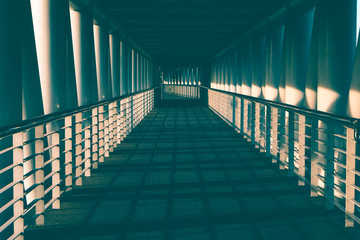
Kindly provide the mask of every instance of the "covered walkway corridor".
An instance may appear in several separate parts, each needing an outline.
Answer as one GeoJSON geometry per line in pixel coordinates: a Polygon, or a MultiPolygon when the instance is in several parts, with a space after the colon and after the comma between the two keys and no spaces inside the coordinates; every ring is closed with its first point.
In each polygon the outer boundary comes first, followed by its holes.
{"type": "Polygon", "coordinates": [[[162,107],[152,110],[105,162],[100,164],[99,169],[93,172],[91,177],[84,179],[83,186],[73,190],[71,194],[61,199],[61,209],[45,211],[45,226],[30,226],[25,232],[25,239],[131,239],[135,240],[196,239],[218,239],[229,240],[274,239],[285,240],[307,239],[311,240],[326,239],[357,239],[360,233],[359,229],[343,227],[343,214],[340,210],[326,211],[324,198],[311,198],[307,187],[297,188],[297,178],[288,176],[287,171],[280,171],[277,165],[222,121],[216,114],[204,107],[162,107]]]}
{"type": "Polygon", "coordinates": [[[355,239],[360,237],[360,43],[360,0],[163,0],[0,0],[0,239],[184,239],[355,239]]]}

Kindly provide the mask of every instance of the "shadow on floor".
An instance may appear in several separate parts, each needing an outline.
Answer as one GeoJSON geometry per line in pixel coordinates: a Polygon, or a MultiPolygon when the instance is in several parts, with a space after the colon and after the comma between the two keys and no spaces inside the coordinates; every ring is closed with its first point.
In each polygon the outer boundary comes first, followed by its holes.
{"type": "Polygon", "coordinates": [[[247,239],[356,239],[360,233],[359,229],[344,229],[344,214],[336,210],[326,211],[323,198],[309,198],[309,189],[297,187],[297,179],[288,177],[286,171],[279,171],[277,165],[249,144],[207,108],[191,107],[162,107],[151,112],[116,150],[113,155],[92,172],[92,176],[84,179],[84,186],[74,189],[72,195],[61,198],[61,210],[46,210],[44,227],[29,226],[25,233],[25,239],[131,239],[135,240],[164,239],[247,239]]]}

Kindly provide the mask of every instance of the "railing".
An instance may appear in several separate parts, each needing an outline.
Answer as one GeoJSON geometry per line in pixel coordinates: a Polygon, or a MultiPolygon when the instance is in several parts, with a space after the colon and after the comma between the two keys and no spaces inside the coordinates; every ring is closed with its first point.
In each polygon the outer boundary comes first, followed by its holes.
{"type": "Polygon", "coordinates": [[[24,121],[18,125],[0,129],[0,239],[22,239],[24,230],[28,225],[34,222],[39,225],[44,225],[44,211],[49,207],[56,209],[60,208],[60,196],[70,191],[75,186],[81,186],[83,178],[91,175],[91,170],[99,167],[99,162],[103,162],[116,147],[131,131],[154,106],[154,89],[98,103],[94,105],[78,108],[70,112],[47,115],[30,121],[24,121]]]}
{"type": "Polygon", "coordinates": [[[324,196],[326,200],[326,208],[331,209],[336,206],[345,212],[345,226],[352,227],[356,222],[360,223],[360,173],[359,122],[354,119],[296,107],[242,95],[207,88],[208,90],[208,106],[238,132],[244,135],[271,158],[274,163],[278,163],[280,169],[287,169],[289,176],[298,176],[298,185],[304,186],[306,183],[311,189],[311,196],[324,196]]]}
{"type": "Polygon", "coordinates": [[[200,99],[200,87],[196,85],[185,85],[167,84],[163,84],[162,87],[162,99],[200,99]]]}

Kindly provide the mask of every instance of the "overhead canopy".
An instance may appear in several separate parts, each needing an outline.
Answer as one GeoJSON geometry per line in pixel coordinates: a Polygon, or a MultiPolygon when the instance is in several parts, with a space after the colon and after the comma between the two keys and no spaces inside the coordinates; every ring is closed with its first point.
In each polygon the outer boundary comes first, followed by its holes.
{"type": "Polygon", "coordinates": [[[177,67],[202,63],[223,49],[240,36],[245,33],[281,8],[287,5],[292,0],[120,0],[94,0],[95,4],[99,6],[108,13],[113,21],[123,29],[152,56],[160,65],[177,67]]]}

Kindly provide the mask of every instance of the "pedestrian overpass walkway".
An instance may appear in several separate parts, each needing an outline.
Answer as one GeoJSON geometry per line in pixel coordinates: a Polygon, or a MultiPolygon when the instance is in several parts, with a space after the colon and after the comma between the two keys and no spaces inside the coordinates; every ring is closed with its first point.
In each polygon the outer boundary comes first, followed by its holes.
{"type": "Polygon", "coordinates": [[[83,186],[74,188],[70,195],[61,196],[61,209],[46,209],[45,214],[45,226],[28,226],[25,232],[25,239],[130,239],[134,240],[167,239],[247,239],[357,239],[360,235],[359,228],[344,228],[344,213],[336,208],[330,211],[325,209],[325,201],[323,197],[310,198],[310,190],[306,187],[298,187],[297,178],[288,176],[286,170],[282,170],[267,157],[236,132],[208,108],[202,107],[161,107],[152,110],[104,163],[100,163],[99,168],[92,171],[92,176],[83,179],[83,186]]]}

